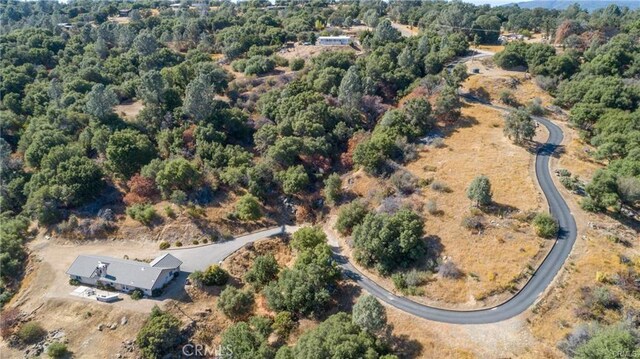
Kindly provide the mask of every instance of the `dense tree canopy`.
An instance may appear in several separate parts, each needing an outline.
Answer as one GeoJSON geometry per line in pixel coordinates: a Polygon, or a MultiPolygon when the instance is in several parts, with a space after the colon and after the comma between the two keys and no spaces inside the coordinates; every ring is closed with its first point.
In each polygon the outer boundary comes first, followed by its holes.
{"type": "Polygon", "coordinates": [[[361,224],[356,227],[353,233],[354,246],[355,250],[354,255],[358,262],[368,267],[374,267],[383,274],[387,275],[396,268],[408,266],[421,257],[424,253],[424,244],[423,240],[424,230],[424,223],[422,217],[409,210],[403,209],[392,215],[370,213],[365,216],[361,224]]]}

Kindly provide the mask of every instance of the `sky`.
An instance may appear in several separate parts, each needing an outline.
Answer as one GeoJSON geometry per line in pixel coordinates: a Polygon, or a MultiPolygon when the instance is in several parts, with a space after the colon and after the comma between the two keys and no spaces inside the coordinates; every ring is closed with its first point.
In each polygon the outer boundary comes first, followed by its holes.
{"type": "Polygon", "coordinates": [[[500,5],[517,2],[521,2],[523,1],[511,0],[465,0],[463,1],[475,4],[485,4],[496,5],[500,5]]]}

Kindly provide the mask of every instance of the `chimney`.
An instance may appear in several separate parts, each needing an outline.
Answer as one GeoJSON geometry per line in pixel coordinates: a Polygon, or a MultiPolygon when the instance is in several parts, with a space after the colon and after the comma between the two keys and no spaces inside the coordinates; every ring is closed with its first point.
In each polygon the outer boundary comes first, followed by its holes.
{"type": "Polygon", "coordinates": [[[107,269],[109,264],[108,263],[104,263],[99,261],[97,266],[96,271],[99,277],[106,277],[107,275],[107,269]]]}

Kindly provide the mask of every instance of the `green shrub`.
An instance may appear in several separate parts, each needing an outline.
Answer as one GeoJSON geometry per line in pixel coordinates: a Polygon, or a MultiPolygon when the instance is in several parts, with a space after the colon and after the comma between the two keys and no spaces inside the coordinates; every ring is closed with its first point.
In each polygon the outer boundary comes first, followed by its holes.
{"type": "Polygon", "coordinates": [[[176,218],[176,214],[174,210],[171,206],[166,206],[165,209],[165,213],[167,216],[168,217],[174,219],[176,218]]]}
{"type": "Polygon", "coordinates": [[[535,116],[542,116],[545,114],[545,110],[540,99],[536,98],[531,102],[527,105],[527,111],[531,114],[535,116]]]}
{"type": "Polygon", "coordinates": [[[176,248],[177,247],[181,247],[183,246],[182,242],[178,241],[175,243],[176,248]]]}
{"type": "Polygon", "coordinates": [[[482,230],[484,226],[483,219],[481,216],[477,215],[473,215],[469,216],[466,216],[463,218],[462,225],[465,228],[472,231],[480,231],[482,230]]]}
{"type": "Polygon", "coordinates": [[[51,358],[52,358],[56,359],[65,357],[69,352],[68,351],[67,346],[63,343],[59,342],[55,342],[50,344],[47,348],[47,355],[51,358]]]}
{"type": "Polygon", "coordinates": [[[244,69],[244,75],[260,75],[265,74],[273,70],[276,65],[276,61],[272,58],[261,55],[257,55],[250,58],[246,61],[244,69]]]}
{"type": "Polygon", "coordinates": [[[354,201],[350,203],[341,207],[338,215],[335,227],[341,234],[346,235],[351,233],[354,227],[361,223],[369,212],[364,203],[358,201],[354,201]]]}
{"type": "Polygon", "coordinates": [[[254,303],[254,297],[252,293],[240,290],[232,286],[227,286],[221,293],[216,306],[228,317],[234,319],[245,317],[250,313],[254,303]]]}
{"type": "Polygon", "coordinates": [[[20,328],[17,333],[17,335],[21,342],[25,344],[33,344],[38,342],[46,336],[47,332],[39,323],[33,321],[24,324],[20,328]]]}
{"type": "Polygon", "coordinates": [[[149,204],[136,204],[126,209],[126,212],[131,218],[140,222],[145,225],[150,225],[157,216],[155,209],[149,204]]]}
{"type": "Polygon", "coordinates": [[[413,295],[415,296],[424,294],[424,290],[421,288],[419,288],[415,285],[410,285],[407,274],[400,272],[394,273],[391,277],[395,288],[405,295],[413,295]]]}
{"type": "Polygon", "coordinates": [[[135,300],[139,300],[143,298],[144,294],[141,289],[136,289],[132,291],[130,295],[131,299],[135,300]]]}
{"type": "Polygon", "coordinates": [[[565,169],[559,169],[557,172],[559,176],[564,177],[569,177],[571,176],[571,172],[569,170],[565,169]]]}
{"type": "Polygon", "coordinates": [[[162,311],[157,306],[153,308],[150,316],[138,333],[136,342],[142,353],[144,358],[159,358],[163,357],[173,349],[178,344],[181,339],[180,330],[180,321],[172,315],[162,311]]]}
{"type": "Polygon", "coordinates": [[[73,278],[69,280],[69,284],[73,286],[77,286],[81,284],[79,280],[75,279],[73,279],[73,278]]]}
{"type": "Polygon", "coordinates": [[[365,295],[360,297],[353,307],[352,314],[352,322],[364,330],[370,333],[379,333],[386,327],[387,323],[386,309],[373,295],[365,295]]]}
{"type": "Polygon", "coordinates": [[[585,198],[584,197],[580,203],[581,208],[586,211],[591,212],[598,212],[602,209],[601,208],[594,200],[588,197],[585,198]]]}
{"type": "Polygon", "coordinates": [[[254,221],[258,219],[262,216],[261,211],[260,204],[257,198],[250,194],[246,194],[240,198],[236,205],[235,214],[236,217],[243,221],[254,221]]]}
{"type": "Polygon", "coordinates": [[[291,312],[283,311],[276,314],[272,327],[276,334],[284,338],[287,338],[292,330],[294,329],[297,324],[294,320],[291,312]]]}
{"type": "Polygon", "coordinates": [[[279,271],[279,267],[275,257],[271,254],[267,254],[256,257],[251,267],[245,275],[245,280],[257,288],[261,288],[273,280],[276,279],[279,271]]]}
{"type": "Polygon", "coordinates": [[[507,90],[502,90],[499,95],[500,101],[506,105],[513,106],[517,104],[517,101],[514,96],[513,93],[507,90]]]}
{"type": "Polygon", "coordinates": [[[474,178],[467,189],[467,197],[474,202],[476,206],[480,207],[489,205],[492,201],[492,195],[491,184],[489,180],[486,176],[482,175],[474,178]]]}
{"type": "Polygon", "coordinates": [[[171,193],[170,200],[171,202],[179,205],[183,205],[187,203],[187,195],[184,191],[180,190],[176,190],[171,193]]]}
{"type": "Polygon", "coordinates": [[[187,207],[186,212],[187,215],[192,218],[200,218],[204,216],[205,214],[205,210],[201,207],[191,205],[187,207]]]}
{"type": "Polygon", "coordinates": [[[218,265],[211,265],[204,271],[195,271],[188,277],[191,279],[200,284],[208,286],[221,286],[227,284],[229,278],[229,274],[223,269],[218,265]]]}
{"type": "Polygon", "coordinates": [[[630,358],[636,358],[640,357],[640,340],[635,332],[631,329],[623,325],[617,325],[596,330],[594,335],[585,342],[576,348],[574,358],[581,359],[590,359],[594,358],[603,359],[630,358]]]}
{"type": "Polygon", "coordinates": [[[533,220],[533,225],[535,229],[537,235],[544,238],[553,238],[557,235],[559,228],[557,221],[549,215],[545,213],[539,213],[533,220]]]}
{"type": "Polygon", "coordinates": [[[305,60],[301,58],[294,58],[296,59],[292,59],[289,63],[289,65],[292,71],[298,71],[304,68],[305,62],[305,60]]]}
{"type": "Polygon", "coordinates": [[[580,188],[580,183],[578,179],[577,178],[573,178],[569,176],[561,176],[559,180],[564,187],[569,190],[574,191],[580,188]]]}
{"type": "Polygon", "coordinates": [[[340,177],[337,173],[333,173],[327,177],[324,181],[324,195],[328,203],[333,205],[339,201],[342,195],[342,182],[340,177]]]}
{"type": "Polygon", "coordinates": [[[397,289],[402,291],[408,287],[405,277],[403,273],[397,272],[399,273],[394,273],[392,276],[392,282],[394,283],[394,287],[397,289]]]}
{"type": "Polygon", "coordinates": [[[247,65],[247,60],[245,59],[240,59],[232,62],[231,65],[232,69],[237,72],[244,72],[247,65]]]}
{"type": "Polygon", "coordinates": [[[293,234],[291,242],[291,246],[295,249],[299,251],[303,251],[307,249],[313,249],[318,245],[322,243],[326,243],[327,239],[326,235],[321,227],[314,226],[316,227],[305,227],[301,228],[293,234]]]}
{"type": "Polygon", "coordinates": [[[431,183],[431,189],[437,192],[446,193],[452,192],[451,191],[450,187],[446,184],[442,182],[438,181],[435,181],[431,183]]]}
{"type": "Polygon", "coordinates": [[[281,67],[285,67],[289,66],[289,60],[281,56],[275,55],[271,56],[271,57],[277,66],[281,67]]]}
{"type": "Polygon", "coordinates": [[[162,241],[161,243],[160,241],[159,248],[161,250],[165,250],[171,247],[170,243],[166,241],[162,241]]]}

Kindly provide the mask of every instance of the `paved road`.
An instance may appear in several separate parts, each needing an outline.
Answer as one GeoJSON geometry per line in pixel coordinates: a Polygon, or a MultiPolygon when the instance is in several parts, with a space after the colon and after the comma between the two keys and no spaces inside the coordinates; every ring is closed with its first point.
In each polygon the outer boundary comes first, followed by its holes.
{"type": "MultiPolygon", "coordinates": [[[[563,139],[563,134],[561,129],[550,121],[541,117],[533,118],[547,128],[550,134],[548,140],[538,151],[536,155],[535,171],[537,179],[548,202],[551,214],[557,219],[560,227],[559,235],[548,255],[521,291],[505,302],[497,306],[485,309],[464,311],[442,309],[427,306],[413,301],[404,297],[397,296],[383,288],[360,272],[350,263],[346,257],[340,255],[340,250],[334,238],[330,238],[330,243],[346,275],[354,280],[364,289],[381,300],[401,310],[419,317],[435,321],[458,324],[482,324],[503,321],[513,317],[523,312],[533,305],[561,269],[571,250],[576,239],[577,231],[575,221],[566,203],[558,191],[553,182],[549,166],[550,158],[563,139]]],[[[496,109],[508,111],[509,109],[493,105],[485,104],[496,109]]],[[[478,101],[472,97],[467,97],[471,100],[478,101]]]]}
{"type": "Polygon", "coordinates": [[[295,227],[283,226],[279,226],[237,237],[232,240],[194,247],[188,248],[173,248],[161,253],[170,253],[179,259],[183,262],[181,269],[186,272],[192,272],[195,270],[203,270],[212,264],[216,264],[222,261],[230,255],[247,244],[263,238],[269,237],[284,233],[284,231],[290,232],[295,230],[295,227]]]}

